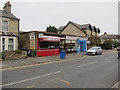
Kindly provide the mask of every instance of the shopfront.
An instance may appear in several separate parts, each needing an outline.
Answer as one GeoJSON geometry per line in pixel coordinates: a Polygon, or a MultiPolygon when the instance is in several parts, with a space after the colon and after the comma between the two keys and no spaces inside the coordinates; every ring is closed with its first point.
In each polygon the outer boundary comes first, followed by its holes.
{"type": "Polygon", "coordinates": [[[44,56],[57,55],[59,54],[59,46],[60,38],[58,36],[50,35],[45,35],[42,33],[38,33],[37,47],[37,56],[44,56]]]}
{"type": "Polygon", "coordinates": [[[87,43],[86,45],[87,38],[85,38],[79,37],[77,41],[77,52],[85,52],[87,49],[87,43]]]}
{"type": "Polygon", "coordinates": [[[66,36],[65,44],[65,48],[67,53],[76,52],[77,50],[76,46],[77,44],[77,37],[71,36],[66,36]]]}

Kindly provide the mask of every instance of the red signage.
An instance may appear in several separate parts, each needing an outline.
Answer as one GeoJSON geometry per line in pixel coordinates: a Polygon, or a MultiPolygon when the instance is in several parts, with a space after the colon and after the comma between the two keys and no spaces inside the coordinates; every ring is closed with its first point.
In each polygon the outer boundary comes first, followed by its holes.
{"type": "Polygon", "coordinates": [[[59,43],[60,39],[59,37],[51,36],[42,36],[44,37],[40,38],[40,41],[58,41],[59,43]]]}

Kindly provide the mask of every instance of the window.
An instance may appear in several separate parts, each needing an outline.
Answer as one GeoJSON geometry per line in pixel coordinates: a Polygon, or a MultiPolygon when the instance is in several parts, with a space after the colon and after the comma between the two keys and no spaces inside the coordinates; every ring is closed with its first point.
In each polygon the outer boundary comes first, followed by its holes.
{"type": "Polygon", "coordinates": [[[2,38],[2,49],[4,52],[5,48],[5,38],[2,38]]]}
{"type": "Polygon", "coordinates": [[[11,38],[9,38],[8,49],[9,50],[15,50],[13,49],[14,47],[14,40],[11,38]]]}
{"type": "Polygon", "coordinates": [[[51,42],[43,41],[39,41],[39,47],[40,49],[53,48],[58,48],[58,42],[51,42]]]}
{"type": "Polygon", "coordinates": [[[2,31],[8,31],[8,21],[4,20],[2,20],[2,31]]]}

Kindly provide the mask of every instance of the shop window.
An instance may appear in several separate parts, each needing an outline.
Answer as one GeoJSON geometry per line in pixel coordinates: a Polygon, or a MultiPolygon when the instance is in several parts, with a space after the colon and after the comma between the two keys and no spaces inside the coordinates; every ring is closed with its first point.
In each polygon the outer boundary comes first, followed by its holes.
{"type": "Polygon", "coordinates": [[[4,52],[5,48],[5,38],[2,38],[2,49],[4,52]]]}
{"type": "Polygon", "coordinates": [[[14,50],[14,40],[11,38],[9,38],[8,49],[9,50],[14,50]]]}
{"type": "Polygon", "coordinates": [[[44,41],[40,41],[39,44],[40,46],[39,47],[40,49],[53,48],[58,48],[58,42],[50,42],[44,41]]]}
{"type": "Polygon", "coordinates": [[[8,21],[4,20],[2,20],[2,31],[8,31],[8,21]]]}

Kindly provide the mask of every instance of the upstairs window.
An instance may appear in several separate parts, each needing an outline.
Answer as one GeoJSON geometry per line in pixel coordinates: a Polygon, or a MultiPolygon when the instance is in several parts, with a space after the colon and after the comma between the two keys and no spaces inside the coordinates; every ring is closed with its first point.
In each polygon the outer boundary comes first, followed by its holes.
{"type": "Polygon", "coordinates": [[[3,33],[4,31],[8,31],[8,21],[4,20],[2,20],[2,29],[3,33]]]}

